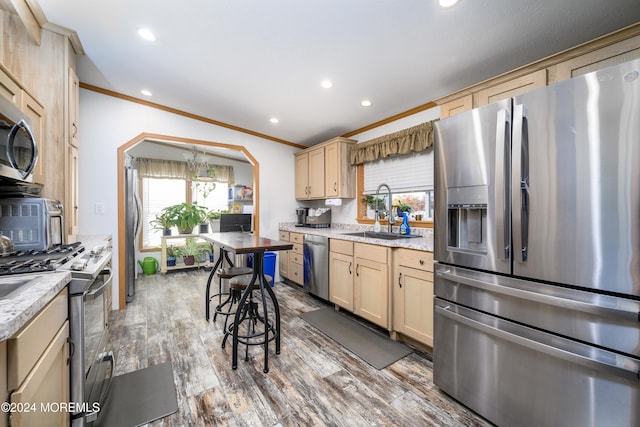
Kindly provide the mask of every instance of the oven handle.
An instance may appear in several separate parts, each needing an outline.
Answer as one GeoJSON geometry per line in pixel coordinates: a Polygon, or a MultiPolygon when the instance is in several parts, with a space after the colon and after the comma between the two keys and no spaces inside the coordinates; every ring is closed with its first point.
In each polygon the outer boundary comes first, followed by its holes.
{"type": "Polygon", "coordinates": [[[100,405],[96,410],[91,411],[87,412],[86,417],[87,422],[92,422],[96,420],[99,414],[100,410],[104,408],[106,399],[108,397],[114,375],[113,374],[115,366],[115,360],[114,356],[113,351],[107,351],[102,358],[99,363],[109,362],[111,367],[110,370],[110,375],[105,387],[103,383],[100,395],[98,400],[100,405]]]}
{"type": "Polygon", "coordinates": [[[110,286],[112,281],[113,276],[110,273],[112,272],[108,269],[102,271],[108,271],[109,277],[101,286],[89,292],[84,295],[84,300],[86,301],[90,301],[102,295],[108,286],[110,286]]]}

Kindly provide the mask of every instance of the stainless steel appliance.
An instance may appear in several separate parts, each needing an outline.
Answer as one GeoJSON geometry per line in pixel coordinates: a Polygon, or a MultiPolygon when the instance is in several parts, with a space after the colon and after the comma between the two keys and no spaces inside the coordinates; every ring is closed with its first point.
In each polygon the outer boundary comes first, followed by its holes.
{"type": "Polygon", "coordinates": [[[435,221],[435,286],[434,381],[437,386],[497,425],[541,426],[640,425],[640,135],[640,59],[546,87],[440,121],[436,124],[435,165],[436,216],[435,221]]]}
{"type": "Polygon", "coordinates": [[[49,199],[25,197],[26,198],[12,198],[0,199],[0,234],[9,237],[13,242],[16,249],[21,250],[47,250],[64,243],[63,235],[64,225],[62,204],[58,201],[49,199]]]}
{"type": "Polygon", "coordinates": [[[324,236],[305,234],[303,238],[303,264],[304,274],[303,289],[309,293],[325,300],[329,300],[329,241],[328,237],[324,236]]]}
{"type": "Polygon", "coordinates": [[[316,209],[310,209],[308,214],[306,218],[306,222],[305,226],[311,228],[330,228],[331,224],[331,208],[318,208],[316,209]]]}
{"type": "Polygon", "coordinates": [[[302,207],[298,207],[300,208],[296,208],[296,211],[297,221],[295,225],[297,227],[302,227],[306,225],[306,219],[308,215],[309,209],[310,208],[302,207]]]}
{"type": "Polygon", "coordinates": [[[125,227],[126,231],[125,240],[126,302],[132,302],[135,296],[135,282],[138,276],[137,262],[138,254],[138,243],[142,220],[142,207],[138,193],[138,177],[137,170],[130,164],[134,161],[130,158],[128,160],[129,164],[125,168],[125,227]]]}
{"type": "Polygon", "coordinates": [[[12,181],[33,182],[32,172],[35,167],[38,157],[37,143],[33,134],[30,128],[31,124],[31,120],[25,115],[12,103],[7,99],[2,97],[0,100],[0,177],[7,178],[12,181]]]}
{"type": "Polygon", "coordinates": [[[75,257],[59,268],[59,270],[71,270],[72,279],[69,285],[69,313],[70,337],[74,346],[70,366],[70,401],[82,403],[71,416],[71,426],[84,426],[98,419],[100,412],[105,409],[105,404],[113,377],[114,364],[115,362],[113,352],[108,349],[107,316],[110,309],[107,305],[105,292],[112,284],[111,261],[111,252],[97,246],[88,253],[84,252],[75,257]]]}

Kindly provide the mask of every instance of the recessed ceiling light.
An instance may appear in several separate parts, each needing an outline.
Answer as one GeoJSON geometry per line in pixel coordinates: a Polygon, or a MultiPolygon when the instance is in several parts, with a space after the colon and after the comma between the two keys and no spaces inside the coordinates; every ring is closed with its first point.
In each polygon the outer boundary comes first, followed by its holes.
{"type": "Polygon", "coordinates": [[[145,96],[152,96],[152,92],[146,89],[144,89],[140,91],[141,94],[145,96]]]}
{"type": "Polygon", "coordinates": [[[444,8],[448,8],[453,6],[459,1],[457,0],[439,0],[439,5],[444,8]]]}
{"type": "Polygon", "coordinates": [[[270,117],[270,122],[274,124],[280,123],[279,122],[278,118],[274,117],[272,117],[271,119],[270,117]]]}
{"type": "Polygon", "coordinates": [[[371,101],[366,99],[362,101],[361,102],[361,106],[366,107],[368,107],[372,105],[371,101]]]}
{"type": "Polygon", "coordinates": [[[139,28],[138,31],[139,36],[146,40],[151,41],[155,41],[156,39],[155,35],[151,32],[151,30],[144,28],[139,28]]]}
{"type": "Polygon", "coordinates": [[[333,85],[331,81],[327,80],[323,80],[321,83],[321,87],[328,89],[332,87],[333,85]]]}

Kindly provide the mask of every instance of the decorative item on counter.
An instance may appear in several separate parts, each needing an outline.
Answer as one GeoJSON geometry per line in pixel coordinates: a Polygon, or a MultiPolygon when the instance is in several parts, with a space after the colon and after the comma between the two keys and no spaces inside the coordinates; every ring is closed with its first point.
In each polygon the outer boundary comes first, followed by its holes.
{"type": "Polygon", "coordinates": [[[409,216],[407,211],[403,212],[403,221],[400,227],[400,234],[403,235],[410,235],[411,231],[411,229],[409,225],[409,216]]]}

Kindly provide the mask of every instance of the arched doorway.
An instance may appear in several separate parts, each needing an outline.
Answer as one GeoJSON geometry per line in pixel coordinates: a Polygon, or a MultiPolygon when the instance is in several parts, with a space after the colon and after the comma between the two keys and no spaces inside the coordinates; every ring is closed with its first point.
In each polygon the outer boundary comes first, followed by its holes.
{"type": "Polygon", "coordinates": [[[254,199],[253,203],[254,221],[254,232],[259,235],[259,226],[260,222],[259,215],[259,165],[257,161],[245,147],[216,142],[164,135],[147,133],[142,133],[119,147],[117,151],[118,175],[118,262],[119,268],[118,277],[119,301],[118,305],[120,309],[125,308],[126,302],[126,286],[125,237],[126,230],[125,225],[125,179],[124,172],[126,151],[145,141],[151,141],[169,144],[182,144],[202,146],[242,153],[246,159],[253,167],[253,183],[254,199]]]}

